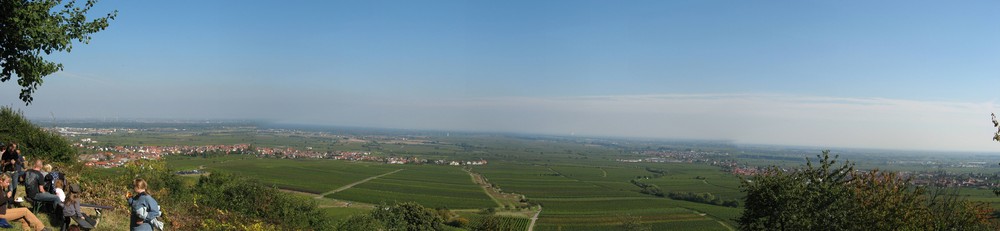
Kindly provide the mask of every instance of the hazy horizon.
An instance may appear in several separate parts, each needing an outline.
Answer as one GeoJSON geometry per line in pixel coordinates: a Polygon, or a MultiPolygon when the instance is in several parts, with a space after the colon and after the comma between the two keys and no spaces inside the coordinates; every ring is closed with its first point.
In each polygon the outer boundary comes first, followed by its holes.
{"type": "Polygon", "coordinates": [[[1000,2],[974,1],[961,4],[911,1],[765,2],[676,2],[642,1],[615,3],[595,1],[413,2],[374,1],[354,2],[145,2],[104,0],[91,10],[96,16],[116,8],[120,13],[107,30],[94,34],[90,44],[75,44],[72,53],[51,55],[52,60],[63,63],[66,69],[46,78],[29,107],[18,101],[15,81],[0,83],[0,104],[13,106],[32,118],[250,119],[289,123],[389,128],[686,139],[730,140],[743,143],[908,150],[944,150],[990,152],[1000,150],[1000,143],[993,142],[989,113],[999,113],[995,88],[1000,85],[1000,25],[1000,2]]]}

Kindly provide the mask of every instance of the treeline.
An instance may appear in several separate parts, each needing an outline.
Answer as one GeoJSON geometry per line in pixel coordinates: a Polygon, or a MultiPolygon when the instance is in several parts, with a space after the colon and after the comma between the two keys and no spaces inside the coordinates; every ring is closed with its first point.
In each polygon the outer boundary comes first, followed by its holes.
{"type": "Polygon", "coordinates": [[[710,204],[735,208],[739,206],[739,201],[734,199],[730,200],[724,200],[710,193],[697,193],[689,192],[681,193],[671,192],[666,195],[670,198],[677,200],[682,200],[700,203],[710,204]]]}
{"type": "Polygon", "coordinates": [[[641,188],[640,192],[642,193],[659,197],[664,197],[665,195],[661,189],[657,186],[652,184],[641,182],[635,179],[633,179],[629,181],[635,185],[641,188]]]}
{"type": "Polygon", "coordinates": [[[640,193],[661,197],[666,197],[677,200],[682,200],[700,203],[737,208],[739,204],[738,200],[724,200],[710,193],[698,193],[686,192],[680,193],[674,192],[664,193],[662,189],[655,185],[642,182],[636,179],[633,179],[629,182],[641,188],[640,193]]]}
{"type": "Polygon", "coordinates": [[[665,170],[653,168],[647,167],[644,169],[649,172],[651,172],[657,174],[656,176],[662,176],[667,174],[667,171],[665,170]]]}

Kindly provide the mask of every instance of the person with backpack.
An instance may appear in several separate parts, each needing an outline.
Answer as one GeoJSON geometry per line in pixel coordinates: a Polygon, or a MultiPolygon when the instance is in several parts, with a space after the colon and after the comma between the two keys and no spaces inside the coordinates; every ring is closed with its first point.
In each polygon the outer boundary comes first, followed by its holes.
{"type": "Polygon", "coordinates": [[[44,187],[46,191],[51,192],[55,191],[54,185],[57,181],[61,180],[65,182],[65,177],[62,173],[58,171],[54,171],[52,165],[46,164],[43,168],[44,183],[44,187]]]}
{"type": "Polygon", "coordinates": [[[130,223],[130,230],[135,231],[153,231],[154,229],[163,230],[163,223],[156,219],[161,215],[160,207],[155,199],[147,193],[147,182],[142,179],[134,179],[133,189],[137,195],[129,196],[128,201],[129,207],[131,208],[130,223]]]}
{"type": "Polygon", "coordinates": [[[4,174],[0,174],[0,189],[3,189],[4,193],[0,193],[0,217],[9,221],[20,220],[22,224],[21,227],[25,230],[32,230],[28,227],[34,228],[35,231],[50,230],[49,228],[45,227],[43,223],[29,210],[23,207],[17,208],[7,208],[9,204],[13,203],[13,194],[7,190],[11,185],[11,180],[10,176],[4,174]]]}

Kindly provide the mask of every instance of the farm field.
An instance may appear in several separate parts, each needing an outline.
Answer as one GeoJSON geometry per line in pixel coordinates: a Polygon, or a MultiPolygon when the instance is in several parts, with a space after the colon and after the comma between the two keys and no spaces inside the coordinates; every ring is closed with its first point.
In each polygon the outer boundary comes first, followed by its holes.
{"type": "Polygon", "coordinates": [[[219,161],[215,163],[206,164],[205,167],[211,171],[225,172],[245,176],[255,177],[263,182],[273,184],[280,188],[319,194],[374,176],[391,172],[397,170],[399,166],[370,163],[327,160],[298,160],[249,158],[247,159],[234,159],[219,161]]]}
{"type": "Polygon", "coordinates": [[[739,215],[740,209],[653,197],[623,197],[621,198],[579,198],[543,199],[537,200],[544,208],[539,220],[540,224],[547,227],[572,226],[614,226],[620,222],[619,216],[626,215],[637,217],[645,223],[653,224],[705,220],[714,222],[713,226],[725,227],[716,221],[722,221],[733,227],[731,219],[739,215]]]}
{"type": "Polygon", "coordinates": [[[326,197],[350,201],[356,201],[374,204],[413,201],[432,208],[467,209],[489,208],[498,206],[485,192],[482,188],[473,182],[471,176],[459,167],[451,166],[421,165],[403,166],[405,170],[369,181],[355,186],[343,191],[328,195],[326,197]]]}
{"type": "MultiPolygon", "coordinates": [[[[511,164],[498,164],[480,167],[474,169],[506,192],[522,194],[534,199],[551,198],[576,198],[599,197],[618,197],[641,196],[637,188],[630,189],[624,185],[618,185],[612,187],[596,183],[604,183],[608,181],[587,181],[576,179],[558,172],[552,168],[541,165],[511,164]]],[[[600,169],[594,168],[592,174],[601,174],[600,169]]],[[[620,183],[628,184],[627,180],[620,183]]],[[[617,185],[620,182],[611,181],[617,185]]]]}
{"type": "MultiPolygon", "coordinates": [[[[530,219],[521,217],[499,216],[504,227],[508,227],[512,230],[527,230],[530,223],[530,219]]],[[[459,213],[459,216],[469,219],[469,227],[475,227],[483,221],[484,215],[479,214],[475,213],[459,213]]]]}
{"type": "Polygon", "coordinates": [[[653,184],[658,186],[665,192],[681,192],[704,193],[711,193],[724,199],[741,199],[742,194],[739,190],[739,178],[712,166],[696,164],[676,163],[646,163],[639,166],[664,170],[668,173],[660,177],[640,180],[641,182],[653,184]]]}
{"type": "MultiPolygon", "coordinates": [[[[540,165],[498,164],[473,169],[487,177],[490,181],[507,191],[524,194],[528,199],[542,205],[543,211],[539,218],[539,230],[557,230],[561,227],[571,230],[584,229],[611,229],[620,222],[618,215],[628,214],[639,217],[645,223],[656,224],[660,227],[671,226],[663,223],[705,221],[713,227],[727,228],[716,221],[721,221],[733,227],[732,219],[738,215],[739,209],[656,197],[639,193],[639,188],[627,182],[639,176],[653,175],[642,166],[622,165],[597,166],[557,165],[546,166],[540,165]]],[[[675,178],[685,180],[700,175],[716,176],[718,169],[704,166],[708,168],[688,167],[682,171],[678,170],[675,178]]],[[[698,185],[699,187],[690,190],[719,190],[698,185]]],[[[681,166],[665,165],[661,167],[668,168],[681,166]]],[[[669,177],[665,182],[671,182],[669,177]]],[[[698,179],[698,184],[704,184],[698,179]]]]}

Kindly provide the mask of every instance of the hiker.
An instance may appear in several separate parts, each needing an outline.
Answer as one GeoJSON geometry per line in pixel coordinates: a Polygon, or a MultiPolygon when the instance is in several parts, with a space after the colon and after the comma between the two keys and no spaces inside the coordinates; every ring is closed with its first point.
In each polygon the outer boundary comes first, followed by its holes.
{"type": "Polygon", "coordinates": [[[43,166],[42,160],[36,160],[33,169],[29,170],[25,172],[25,184],[27,197],[35,201],[46,202],[52,202],[54,209],[57,205],[59,199],[57,195],[47,192],[44,188],[44,179],[40,171],[43,166]]]}
{"type": "Polygon", "coordinates": [[[147,193],[147,182],[142,179],[134,179],[133,189],[137,195],[129,196],[128,203],[131,210],[131,218],[130,227],[132,231],[150,231],[154,230],[154,227],[160,230],[163,230],[163,223],[156,219],[161,215],[160,207],[155,199],[147,193]]]}
{"type": "Polygon", "coordinates": [[[0,174],[0,188],[7,193],[0,193],[0,217],[9,221],[21,219],[20,220],[22,224],[21,227],[25,230],[30,230],[29,227],[33,227],[35,231],[44,230],[49,230],[31,211],[26,208],[13,208],[7,209],[7,205],[12,204],[13,202],[13,196],[12,192],[6,192],[7,188],[11,187],[11,179],[9,175],[0,174]]]}

